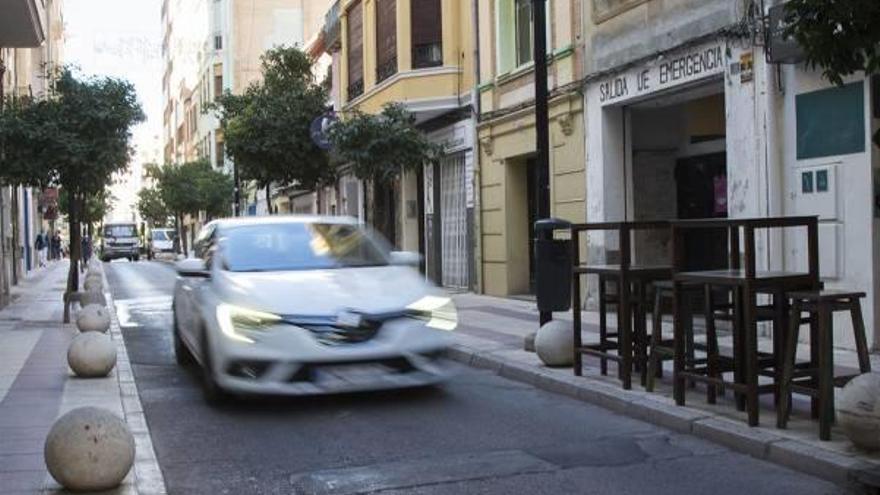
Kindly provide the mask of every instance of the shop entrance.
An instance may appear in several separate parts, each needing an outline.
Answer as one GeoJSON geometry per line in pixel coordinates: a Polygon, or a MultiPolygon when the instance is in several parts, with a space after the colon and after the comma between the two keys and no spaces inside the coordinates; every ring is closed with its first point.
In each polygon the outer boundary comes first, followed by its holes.
{"type": "MultiPolygon", "coordinates": [[[[723,86],[719,83],[638,103],[624,109],[631,137],[627,152],[627,203],[628,217],[639,220],[693,219],[698,218],[727,218],[727,181],[726,124],[723,86]]],[[[722,267],[725,263],[726,235],[712,232],[687,239],[688,262],[694,268],[722,267]]],[[[671,240],[668,232],[638,232],[635,243],[636,256],[640,263],[667,263],[671,240]]]]}

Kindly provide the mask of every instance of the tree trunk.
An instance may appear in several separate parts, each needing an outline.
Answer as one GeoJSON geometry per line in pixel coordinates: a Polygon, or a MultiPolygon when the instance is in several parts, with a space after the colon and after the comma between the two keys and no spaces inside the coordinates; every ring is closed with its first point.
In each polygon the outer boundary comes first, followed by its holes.
{"type": "Polygon", "coordinates": [[[174,227],[176,236],[175,236],[173,248],[175,254],[181,254],[181,244],[182,240],[181,231],[181,223],[179,220],[180,215],[178,213],[174,213],[174,227]]]}
{"type": "Polygon", "coordinates": [[[12,268],[11,266],[12,285],[17,285],[19,280],[19,246],[20,236],[18,219],[19,213],[19,186],[12,186],[11,208],[12,230],[12,268]]]}
{"type": "Polygon", "coordinates": [[[265,186],[265,192],[267,204],[267,207],[268,215],[272,215],[273,211],[271,199],[271,183],[270,183],[265,186]]]}
{"type": "Polygon", "coordinates": [[[72,191],[68,191],[68,224],[70,236],[69,242],[70,246],[70,263],[67,282],[67,289],[65,295],[65,300],[63,322],[70,323],[70,309],[67,303],[67,298],[78,290],[79,268],[78,264],[81,257],[81,242],[79,221],[78,202],[76,193],[72,191]]]}

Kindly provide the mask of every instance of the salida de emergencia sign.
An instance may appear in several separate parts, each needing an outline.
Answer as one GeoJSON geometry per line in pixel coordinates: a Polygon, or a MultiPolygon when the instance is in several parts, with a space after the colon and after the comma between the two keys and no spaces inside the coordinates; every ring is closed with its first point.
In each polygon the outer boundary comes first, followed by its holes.
{"type": "Polygon", "coordinates": [[[723,73],[725,68],[725,50],[720,43],[715,42],[672,54],[650,64],[635,67],[627,71],[610,77],[599,83],[598,91],[599,103],[605,105],[622,102],[633,98],[682,85],[691,82],[723,73]]]}

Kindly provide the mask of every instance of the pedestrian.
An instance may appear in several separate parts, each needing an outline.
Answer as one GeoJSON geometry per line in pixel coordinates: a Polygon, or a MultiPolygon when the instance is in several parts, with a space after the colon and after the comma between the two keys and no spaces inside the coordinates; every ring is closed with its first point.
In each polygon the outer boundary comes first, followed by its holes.
{"type": "Polygon", "coordinates": [[[38,256],[38,263],[39,267],[45,267],[46,265],[47,236],[42,230],[36,237],[34,246],[38,256]]]}
{"type": "Polygon", "coordinates": [[[92,243],[90,237],[86,234],[82,236],[82,257],[83,261],[87,263],[90,259],[92,254],[92,243]]]}
{"type": "Polygon", "coordinates": [[[60,235],[56,230],[53,234],[51,240],[51,244],[53,255],[53,260],[60,260],[62,256],[62,243],[60,235]]]}

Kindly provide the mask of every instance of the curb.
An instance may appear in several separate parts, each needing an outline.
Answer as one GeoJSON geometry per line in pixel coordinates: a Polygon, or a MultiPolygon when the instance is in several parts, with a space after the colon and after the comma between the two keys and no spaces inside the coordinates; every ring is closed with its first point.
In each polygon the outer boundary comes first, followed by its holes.
{"type": "Polygon", "coordinates": [[[116,311],[115,303],[109,289],[109,282],[102,268],[101,272],[105,290],[104,294],[106,299],[111,321],[110,334],[117,347],[117,358],[116,373],[124,414],[124,419],[130,428],[135,440],[135,459],[133,468],[134,478],[134,492],[140,495],[166,495],[167,491],[163,475],[156,457],[149,430],[142,407],[124,340],[116,311]]]}
{"type": "Polygon", "coordinates": [[[817,449],[816,446],[778,435],[765,429],[752,428],[742,423],[726,418],[714,416],[710,413],[684,406],[678,406],[670,399],[663,397],[645,397],[642,393],[624,390],[617,386],[544,368],[516,362],[497,356],[491,351],[478,350],[462,344],[454,344],[447,350],[447,357],[474,368],[487,370],[506,378],[602,407],[611,411],[681,433],[687,434],[719,444],[738,452],[867,493],[880,495],[880,467],[866,461],[827,450],[817,449]]]}

